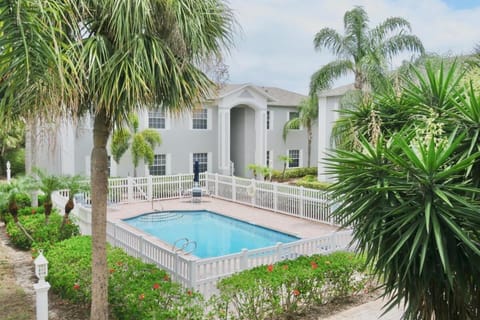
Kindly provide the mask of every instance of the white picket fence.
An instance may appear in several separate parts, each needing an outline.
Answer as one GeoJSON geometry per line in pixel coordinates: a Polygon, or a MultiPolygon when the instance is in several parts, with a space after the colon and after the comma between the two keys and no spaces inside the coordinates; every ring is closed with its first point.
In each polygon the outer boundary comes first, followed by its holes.
{"type": "MultiPolygon", "coordinates": [[[[154,264],[170,273],[173,279],[188,287],[196,289],[207,297],[215,293],[218,280],[229,276],[234,273],[261,265],[271,264],[282,260],[295,258],[301,255],[319,254],[348,249],[351,238],[351,231],[347,230],[316,238],[298,240],[287,244],[279,243],[275,246],[253,250],[244,250],[239,253],[213,258],[199,259],[164,248],[145,238],[140,234],[126,228],[124,224],[107,221],[107,240],[111,245],[124,249],[128,254],[154,264]]],[[[319,191],[220,175],[204,173],[200,175],[200,184],[204,191],[212,196],[279,212],[307,219],[331,224],[335,222],[329,218],[329,203],[327,195],[319,191]]],[[[113,179],[109,179],[109,202],[118,204],[159,199],[167,199],[185,196],[193,186],[193,175],[185,175],[113,179]]],[[[84,203],[78,203],[71,214],[76,217],[82,234],[91,234],[91,211],[89,205],[89,194],[85,194],[78,198],[84,203]]],[[[58,207],[63,207],[68,197],[68,191],[58,191],[53,196],[53,201],[58,207]]]]}

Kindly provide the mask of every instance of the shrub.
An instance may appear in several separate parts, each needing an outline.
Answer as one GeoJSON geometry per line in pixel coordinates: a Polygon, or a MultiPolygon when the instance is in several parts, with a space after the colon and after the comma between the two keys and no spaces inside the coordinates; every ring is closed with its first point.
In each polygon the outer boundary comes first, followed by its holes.
{"type": "Polygon", "coordinates": [[[291,317],[300,313],[314,304],[323,304],[336,298],[343,297],[356,293],[364,287],[367,278],[362,276],[365,264],[363,259],[351,253],[339,252],[328,255],[303,256],[295,260],[284,261],[274,265],[262,266],[236,274],[219,282],[218,287],[221,295],[216,298],[218,310],[222,305],[225,311],[230,317],[244,319],[263,319],[280,315],[291,317]]]}
{"type": "MultiPolygon", "coordinates": [[[[56,213],[52,214],[48,224],[45,223],[45,216],[41,213],[44,209],[40,207],[36,208],[27,207],[22,209],[19,215],[19,221],[33,239],[34,243],[28,238],[22,230],[14,223],[7,223],[7,232],[13,245],[21,249],[30,249],[31,247],[47,249],[54,243],[79,234],[78,226],[72,223],[65,225],[61,231],[60,228],[63,217],[56,213]]],[[[11,221],[13,220],[10,216],[6,218],[11,221]]]]}
{"type": "MultiPolygon", "coordinates": [[[[285,178],[287,179],[303,177],[307,175],[312,175],[316,176],[317,174],[317,167],[303,167],[299,168],[291,168],[286,170],[285,174],[285,178]]],[[[273,170],[272,173],[272,178],[275,180],[281,180],[282,178],[282,171],[277,170],[273,170]]]]}
{"type": "Polygon", "coordinates": [[[25,149],[23,148],[17,148],[19,149],[12,150],[8,152],[5,156],[5,164],[7,162],[6,161],[10,161],[11,166],[11,170],[12,176],[16,176],[21,175],[25,173],[25,149]]]}
{"type": "MultiPolygon", "coordinates": [[[[204,310],[203,297],[198,293],[184,289],[177,283],[172,281],[169,275],[165,271],[158,269],[155,265],[145,263],[128,255],[120,249],[108,246],[109,288],[109,302],[114,316],[118,319],[202,319],[204,310]]],[[[49,262],[49,274],[48,279],[53,289],[63,297],[75,302],[87,304],[91,302],[91,237],[83,236],[69,239],[57,244],[47,252],[46,257],[49,262]]]]}
{"type": "Polygon", "coordinates": [[[312,175],[306,175],[301,179],[295,182],[296,187],[297,186],[302,186],[306,188],[314,189],[319,190],[327,190],[331,183],[318,181],[316,176],[312,175]]]}

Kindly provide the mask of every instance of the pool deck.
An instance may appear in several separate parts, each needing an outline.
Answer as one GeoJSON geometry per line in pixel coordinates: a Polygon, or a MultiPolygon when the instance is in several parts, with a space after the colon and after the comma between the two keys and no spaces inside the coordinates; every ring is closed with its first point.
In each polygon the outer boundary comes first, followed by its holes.
{"type": "Polygon", "coordinates": [[[338,230],[338,227],[326,224],[295,217],[284,214],[240,204],[211,197],[202,197],[201,202],[192,202],[190,198],[185,198],[169,200],[154,201],[152,211],[152,202],[145,202],[120,205],[108,209],[108,220],[112,222],[126,224],[120,220],[155,211],[182,210],[207,210],[251,223],[257,225],[269,228],[296,236],[300,238],[312,238],[330,234],[338,230]]]}

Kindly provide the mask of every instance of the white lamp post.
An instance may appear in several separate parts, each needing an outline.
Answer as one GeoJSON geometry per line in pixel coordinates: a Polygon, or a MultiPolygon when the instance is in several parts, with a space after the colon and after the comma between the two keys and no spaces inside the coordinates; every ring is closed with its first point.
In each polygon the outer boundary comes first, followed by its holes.
{"type": "Polygon", "coordinates": [[[11,166],[10,161],[7,161],[6,166],[6,170],[7,182],[10,183],[11,177],[11,166]]]}
{"type": "Polygon", "coordinates": [[[45,278],[48,274],[48,262],[44,256],[41,249],[39,256],[34,260],[35,268],[35,274],[39,280],[38,284],[34,284],[34,288],[36,293],[36,320],[48,320],[48,291],[50,287],[49,283],[45,281],[45,278]]]}

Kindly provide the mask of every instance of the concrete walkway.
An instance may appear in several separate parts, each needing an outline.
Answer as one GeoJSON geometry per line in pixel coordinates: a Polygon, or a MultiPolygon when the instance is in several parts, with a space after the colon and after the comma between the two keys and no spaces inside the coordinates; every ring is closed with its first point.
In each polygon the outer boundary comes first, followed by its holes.
{"type": "Polygon", "coordinates": [[[377,319],[384,320],[400,320],[403,313],[403,309],[394,309],[389,312],[382,317],[380,317],[383,312],[382,307],[384,305],[384,301],[377,299],[377,300],[366,303],[352,308],[336,314],[332,316],[325,318],[319,318],[319,320],[359,320],[373,320],[377,319]]]}

